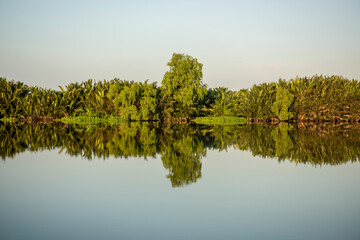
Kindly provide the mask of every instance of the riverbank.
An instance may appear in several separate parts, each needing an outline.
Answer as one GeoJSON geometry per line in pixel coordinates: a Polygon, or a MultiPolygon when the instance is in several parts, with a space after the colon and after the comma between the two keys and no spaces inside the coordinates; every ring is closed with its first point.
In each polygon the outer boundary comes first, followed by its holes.
{"type": "Polygon", "coordinates": [[[192,123],[206,125],[217,125],[221,126],[232,125],[255,124],[264,124],[277,125],[281,123],[304,124],[319,124],[328,123],[333,125],[352,124],[360,124],[360,119],[347,119],[335,117],[330,119],[309,118],[299,119],[293,119],[284,121],[281,121],[277,118],[255,118],[233,117],[221,116],[223,117],[197,117],[192,119],[188,118],[176,118],[160,120],[129,120],[115,116],[97,117],[99,116],[82,116],[57,118],[41,116],[38,117],[16,118],[1,118],[0,122],[7,123],[19,123],[40,124],[60,122],[66,124],[92,125],[97,124],[101,124],[114,125],[126,122],[162,122],[166,124],[187,124],[192,123]]]}
{"type": "Polygon", "coordinates": [[[113,116],[105,117],[82,116],[72,117],[66,116],[68,117],[59,118],[57,121],[67,124],[75,124],[84,125],[103,124],[107,124],[111,125],[115,124],[119,124],[124,122],[128,122],[128,120],[118,117],[113,116]]]}
{"type": "MultiPolygon", "coordinates": [[[[131,122],[128,120],[120,117],[112,116],[105,117],[91,116],[80,116],[72,117],[69,116],[58,119],[55,119],[51,117],[25,118],[4,118],[0,119],[0,121],[10,123],[47,123],[60,122],[66,124],[91,125],[96,124],[103,124],[114,125],[126,122],[131,122]]],[[[193,119],[181,118],[168,119],[164,119],[164,123],[180,124],[184,124],[193,123],[205,125],[241,125],[246,123],[246,119],[242,117],[198,117],[193,119]]],[[[131,120],[133,122],[155,122],[153,121],[139,121],[131,120]]]]}
{"type": "Polygon", "coordinates": [[[198,117],[190,121],[197,124],[208,125],[242,125],[246,123],[247,121],[245,118],[241,117],[198,117]]]}
{"type": "Polygon", "coordinates": [[[337,124],[344,123],[353,124],[360,123],[360,117],[358,118],[353,117],[351,118],[345,118],[337,116],[334,116],[330,118],[316,118],[318,117],[312,118],[306,118],[306,117],[294,119],[286,120],[280,120],[277,118],[246,118],[247,122],[247,124],[278,124],[282,122],[293,123],[312,123],[317,124],[326,123],[337,124]]]}

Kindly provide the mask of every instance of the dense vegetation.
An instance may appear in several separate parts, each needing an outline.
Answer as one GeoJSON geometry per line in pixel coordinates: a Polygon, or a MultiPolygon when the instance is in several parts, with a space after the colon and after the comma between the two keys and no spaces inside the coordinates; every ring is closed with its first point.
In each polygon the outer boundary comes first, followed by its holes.
{"type": "Polygon", "coordinates": [[[259,85],[255,85],[249,90],[240,91],[238,97],[238,108],[239,114],[256,120],[257,118],[264,119],[270,119],[275,118],[279,120],[288,120],[295,119],[301,121],[332,121],[339,122],[343,121],[358,122],[360,119],[360,82],[356,80],[351,81],[340,76],[321,76],[317,76],[291,79],[290,81],[280,80],[276,83],[266,83],[259,85]]]}
{"type": "Polygon", "coordinates": [[[298,126],[285,123],[277,125],[258,124],[254,125],[215,126],[166,124],[162,127],[158,122],[154,123],[129,122],[114,126],[73,125],[53,124],[14,124],[10,123],[0,124],[0,155],[3,160],[25,151],[37,151],[55,149],[73,156],[81,156],[90,160],[96,157],[105,159],[111,156],[118,158],[138,157],[149,158],[154,158],[159,154],[164,166],[168,171],[167,176],[170,180],[173,188],[195,182],[201,177],[202,161],[206,155],[208,149],[213,149],[221,151],[232,147],[240,150],[251,151],[254,156],[269,157],[283,161],[287,160],[296,163],[319,165],[337,165],[349,162],[355,162],[360,160],[360,126],[356,124],[345,124],[334,126],[327,124],[299,124],[298,126]]]}
{"type": "Polygon", "coordinates": [[[0,78],[0,118],[14,118],[27,121],[39,120],[44,121],[66,117],[84,116],[99,117],[116,116],[124,120],[157,120],[186,122],[189,118],[206,116],[237,117],[245,117],[250,121],[256,122],[270,121],[274,122],[295,120],[302,121],[330,121],[339,122],[343,121],[360,122],[360,82],[356,80],[349,80],[339,76],[317,76],[291,79],[287,81],[281,79],[276,83],[265,83],[237,91],[230,91],[226,88],[222,87],[212,89],[206,87],[202,80],[202,64],[196,59],[187,55],[174,53],[167,65],[171,68],[165,73],[160,87],[156,83],[144,83],[115,79],[108,81],[97,81],[90,80],[80,83],[73,83],[61,88],[58,91],[25,85],[20,82],[8,81],[4,78],[0,78]]]}

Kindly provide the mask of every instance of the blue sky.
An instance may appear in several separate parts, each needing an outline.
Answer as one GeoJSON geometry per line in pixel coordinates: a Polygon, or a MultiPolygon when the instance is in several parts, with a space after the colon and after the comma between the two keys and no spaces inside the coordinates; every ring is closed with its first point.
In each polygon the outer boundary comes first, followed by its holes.
{"type": "Polygon", "coordinates": [[[56,89],[58,85],[65,85],[75,81],[81,82],[91,78],[98,80],[118,78],[139,81],[161,82],[163,75],[168,68],[166,64],[170,59],[173,52],[185,53],[199,59],[203,64],[204,82],[210,87],[226,86],[234,90],[250,87],[257,83],[276,81],[280,78],[288,78],[318,74],[330,75],[335,74],[360,80],[360,1],[303,1],[118,1],[8,1],[0,0],[0,76],[34,85],[56,89]]]}

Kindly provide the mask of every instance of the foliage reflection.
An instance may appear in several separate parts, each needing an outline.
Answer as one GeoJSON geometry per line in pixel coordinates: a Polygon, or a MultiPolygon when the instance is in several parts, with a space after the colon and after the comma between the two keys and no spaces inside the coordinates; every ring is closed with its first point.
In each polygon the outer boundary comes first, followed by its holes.
{"type": "Polygon", "coordinates": [[[195,182],[201,177],[202,159],[206,155],[207,149],[226,150],[231,147],[244,151],[251,151],[254,156],[275,158],[279,161],[288,160],[292,162],[315,165],[337,165],[349,162],[360,161],[360,125],[342,125],[338,126],[326,125],[291,125],[283,123],[276,126],[266,125],[220,126],[213,127],[196,125],[170,125],[160,126],[155,124],[136,122],[131,122],[116,126],[76,126],[57,124],[28,124],[20,125],[10,124],[0,125],[0,154],[3,160],[25,151],[39,151],[55,149],[73,156],[80,156],[90,160],[96,157],[105,159],[111,156],[119,158],[137,157],[154,158],[159,154],[173,187],[183,186],[195,182]]]}

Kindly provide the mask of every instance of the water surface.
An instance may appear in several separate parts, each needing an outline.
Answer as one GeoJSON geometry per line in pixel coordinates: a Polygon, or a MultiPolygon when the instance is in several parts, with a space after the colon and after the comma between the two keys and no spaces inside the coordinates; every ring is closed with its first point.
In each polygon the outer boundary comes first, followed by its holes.
{"type": "Polygon", "coordinates": [[[0,125],[0,141],[2,161],[0,165],[0,239],[229,239],[359,239],[360,209],[360,134],[358,126],[328,126],[324,125],[294,126],[284,124],[279,126],[253,125],[224,127],[184,126],[158,126],[151,124],[130,123],[114,127],[79,127],[59,125],[0,125]]]}

